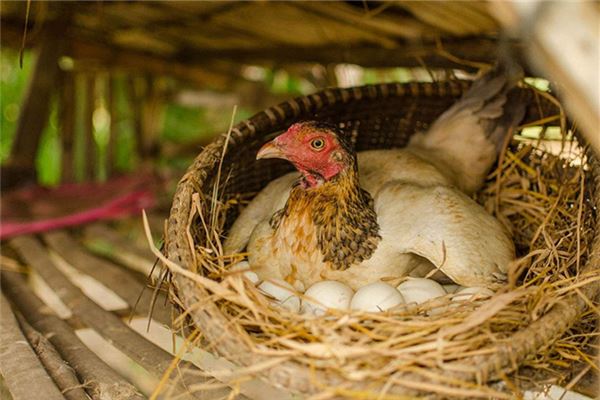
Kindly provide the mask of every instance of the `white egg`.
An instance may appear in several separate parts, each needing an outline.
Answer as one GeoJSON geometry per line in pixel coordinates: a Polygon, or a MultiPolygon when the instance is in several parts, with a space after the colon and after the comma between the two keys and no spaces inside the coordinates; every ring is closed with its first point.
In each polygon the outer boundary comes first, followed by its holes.
{"type": "Polygon", "coordinates": [[[352,289],[343,283],[335,281],[321,281],[311,286],[305,293],[305,297],[302,301],[302,312],[314,315],[323,315],[327,308],[342,310],[348,310],[352,297],[354,293],[352,289]]]}
{"type": "Polygon", "coordinates": [[[260,279],[256,273],[250,270],[250,266],[248,262],[246,261],[241,261],[230,267],[231,272],[232,271],[244,271],[242,274],[250,281],[255,285],[259,283],[260,279]]]}
{"type": "Polygon", "coordinates": [[[305,289],[304,283],[299,280],[295,280],[293,284],[293,286],[296,290],[298,292],[304,293],[305,289]]]}
{"type": "Polygon", "coordinates": [[[463,288],[462,286],[455,284],[446,284],[448,285],[443,285],[443,287],[448,294],[450,294],[454,293],[463,288]]]}
{"type": "Polygon", "coordinates": [[[384,282],[378,281],[362,287],[357,291],[353,297],[350,305],[351,309],[373,312],[384,311],[404,302],[403,297],[400,292],[390,285],[384,282]]]}
{"type": "Polygon", "coordinates": [[[300,308],[300,298],[296,296],[294,288],[288,283],[279,279],[271,279],[262,282],[258,287],[261,291],[275,299],[274,303],[277,305],[294,312],[298,312],[300,308]]]}
{"type": "Polygon", "coordinates": [[[452,297],[452,301],[468,301],[472,300],[486,297],[490,297],[494,295],[494,292],[487,288],[481,287],[467,287],[457,291],[452,297]]]}
{"type": "Polygon", "coordinates": [[[424,278],[412,278],[412,277],[397,286],[397,290],[401,293],[406,303],[415,303],[420,304],[434,298],[444,296],[447,294],[443,287],[438,283],[432,280],[424,278]]]}

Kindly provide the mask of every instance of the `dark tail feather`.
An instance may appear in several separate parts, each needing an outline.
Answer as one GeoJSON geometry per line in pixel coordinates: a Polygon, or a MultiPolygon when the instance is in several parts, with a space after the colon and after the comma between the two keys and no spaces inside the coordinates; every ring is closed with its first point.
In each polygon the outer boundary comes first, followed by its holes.
{"type": "Polygon", "coordinates": [[[531,92],[517,88],[513,88],[506,93],[506,101],[503,107],[504,111],[501,117],[489,121],[490,126],[489,131],[489,140],[495,144],[497,154],[499,154],[504,143],[506,135],[511,134],[524,118],[527,106],[531,92]]]}
{"type": "Polygon", "coordinates": [[[446,170],[459,187],[469,193],[479,188],[484,181],[486,174],[492,166],[501,149],[507,135],[511,133],[523,118],[527,102],[525,97],[528,93],[516,86],[523,74],[519,67],[505,63],[499,63],[490,71],[475,81],[462,98],[440,116],[431,126],[428,131],[413,135],[409,145],[425,156],[442,171],[446,170]]]}
{"type": "Polygon", "coordinates": [[[517,87],[518,82],[523,78],[523,71],[519,65],[509,60],[497,63],[495,67],[474,83],[472,87],[465,93],[464,98],[485,99],[481,108],[473,113],[480,118],[480,122],[488,134],[488,138],[495,146],[497,153],[499,153],[507,135],[511,133],[524,117],[530,92],[517,87]]]}

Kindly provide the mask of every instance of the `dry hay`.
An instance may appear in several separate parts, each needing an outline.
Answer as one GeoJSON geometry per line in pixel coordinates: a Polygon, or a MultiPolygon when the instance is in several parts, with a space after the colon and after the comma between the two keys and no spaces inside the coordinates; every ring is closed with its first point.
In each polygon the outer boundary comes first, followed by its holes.
{"type": "Polygon", "coordinates": [[[598,304],[592,300],[600,280],[598,269],[584,268],[589,259],[598,218],[596,184],[591,177],[589,160],[574,138],[563,139],[559,156],[542,150],[542,142],[526,141],[517,136],[502,152],[498,168],[491,173],[476,199],[512,232],[520,258],[510,266],[509,282],[490,299],[482,299],[454,306],[441,313],[429,312],[450,304],[449,295],[418,306],[403,305],[384,313],[350,312],[331,312],[327,317],[309,318],[271,305],[268,299],[238,272],[228,271],[229,266],[243,258],[243,253],[231,259],[223,256],[221,244],[227,213],[251,197],[247,194],[225,199],[219,198],[228,177],[220,177],[207,199],[200,192],[193,195],[193,209],[188,221],[189,246],[194,249],[195,264],[185,269],[165,260],[173,274],[185,274],[192,283],[198,303],[186,308],[178,290],[173,290],[174,300],[184,311],[180,322],[189,322],[185,317],[193,315],[199,328],[193,325],[195,343],[240,365],[252,365],[230,379],[241,381],[250,377],[261,376],[276,386],[299,388],[320,399],[338,396],[363,399],[393,399],[427,393],[441,397],[508,399],[528,386],[544,383],[573,384],[582,376],[577,371],[598,370],[593,354],[597,348],[597,329],[598,304]],[[588,311],[576,316],[576,324],[565,323],[566,333],[557,341],[552,337],[539,339],[545,344],[540,351],[524,356],[510,353],[515,340],[534,340],[527,336],[545,335],[544,327],[561,322],[555,318],[549,322],[541,318],[552,310],[561,309],[567,320],[574,304],[581,301],[586,303],[588,311]],[[193,241],[198,228],[208,240],[200,244],[193,241]],[[500,365],[507,358],[516,360],[513,365],[500,365]]]}

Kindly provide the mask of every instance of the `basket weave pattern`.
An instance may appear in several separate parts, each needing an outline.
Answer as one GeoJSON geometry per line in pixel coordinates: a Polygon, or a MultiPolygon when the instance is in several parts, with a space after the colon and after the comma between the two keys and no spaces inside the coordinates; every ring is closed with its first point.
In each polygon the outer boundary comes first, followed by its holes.
{"type": "MultiPolygon", "coordinates": [[[[294,122],[307,119],[324,120],[337,123],[352,134],[356,150],[399,147],[404,146],[412,133],[424,129],[461,96],[468,84],[460,81],[432,83],[385,84],[346,89],[329,89],[313,95],[297,98],[268,109],[236,125],[228,135],[221,135],[197,157],[179,183],[173,202],[166,233],[166,250],[169,260],[190,270],[195,258],[186,231],[192,208],[192,194],[211,192],[225,144],[227,143],[222,175],[230,177],[225,190],[225,197],[240,193],[257,192],[273,179],[291,170],[290,164],[277,160],[255,161],[255,155],[260,146],[294,122]]],[[[571,326],[587,306],[581,296],[572,295],[556,305],[527,328],[514,333],[510,340],[498,345],[493,353],[470,356],[468,364],[474,367],[466,370],[445,371],[445,376],[481,383],[515,369],[520,362],[560,336],[571,326]]],[[[244,365],[256,364],[269,359],[266,355],[253,354],[250,347],[235,331],[227,329],[228,319],[210,299],[210,293],[184,276],[176,275],[173,279],[178,295],[195,322],[212,344],[218,343],[219,352],[224,356],[244,365]]],[[[309,393],[313,391],[310,368],[300,368],[296,361],[284,361],[263,373],[264,378],[295,391],[309,393]]],[[[594,240],[584,270],[600,271],[600,218],[596,218],[594,240]]],[[[600,208],[600,161],[591,153],[589,158],[593,205],[600,208]]],[[[553,105],[537,96],[528,108],[526,120],[534,121],[552,113],[553,105]]],[[[600,285],[596,279],[580,288],[584,295],[593,299],[600,293],[600,285]]],[[[201,244],[206,240],[201,230],[195,233],[194,242],[201,244]]],[[[404,378],[422,381],[424,376],[407,373],[404,378]]],[[[333,376],[320,378],[333,385],[341,378],[333,376]]]]}

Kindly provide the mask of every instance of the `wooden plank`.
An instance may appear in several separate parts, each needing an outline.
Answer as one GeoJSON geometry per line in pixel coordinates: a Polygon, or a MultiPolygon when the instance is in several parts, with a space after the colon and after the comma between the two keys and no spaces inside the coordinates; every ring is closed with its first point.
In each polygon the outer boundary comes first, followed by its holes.
{"type": "Polygon", "coordinates": [[[45,369],[63,394],[67,400],[89,400],[89,398],[75,374],[74,370],[63,359],[48,339],[33,328],[22,315],[16,314],[17,319],[22,330],[45,369]]]}
{"type": "Polygon", "coordinates": [[[0,373],[4,378],[6,385],[11,393],[13,400],[29,400],[37,398],[43,392],[45,400],[64,400],[64,397],[44,368],[21,331],[10,305],[3,295],[0,296],[0,373]]]}
{"type": "MultiPolygon", "coordinates": [[[[144,339],[113,314],[104,310],[89,299],[57,269],[49,255],[39,241],[29,236],[21,236],[10,240],[9,244],[17,251],[20,257],[30,265],[59,296],[62,300],[83,323],[93,328],[107,340],[155,376],[160,378],[165,372],[169,370],[173,362],[173,358],[170,354],[144,339]]],[[[177,391],[181,398],[189,398],[189,393],[182,385],[187,386],[192,383],[201,383],[204,379],[196,367],[186,362],[180,361],[177,368],[172,373],[170,382],[177,382],[177,391]]],[[[215,390],[198,392],[191,395],[204,400],[215,399],[228,395],[230,389],[217,389],[215,390]]]]}
{"type": "Polygon", "coordinates": [[[142,400],[143,397],[136,388],[117,374],[83,343],[77,336],[68,324],[49,311],[47,306],[31,291],[22,277],[17,273],[1,270],[1,276],[2,290],[6,295],[25,317],[30,324],[48,338],[61,355],[75,370],[80,379],[86,383],[85,388],[93,400],[113,399],[134,400],[142,400]]]}
{"type": "Polygon", "coordinates": [[[60,31],[59,27],[55,25],[43,35],[38,54],[21,109],[15,133],[15,140],[12,152],[11,163],[25,169],[35,170],[35,157],[41,137],[48,120],[52,95],[55,90],[59,71],[58,60],[63,51],[64,41],[59,39],[60,31]]]}
{"type": "MultiPolygon", "coordinates": [[[[106,260],[91,255],[84,246],[74,239],[66,231],[54,231],[43,234],[44,241],[73,267],[95,279],[111,290],[125,301],[135,313],[142,315],[150,315],[153,289],[148,288],[139,280],[122,268],[106,260]]],[[[170,306],[165,306],[166,300],[163,293],[159,293],[152,315],[153,318],[162,323],[170,326],[171,320],[170,306]]]]}

